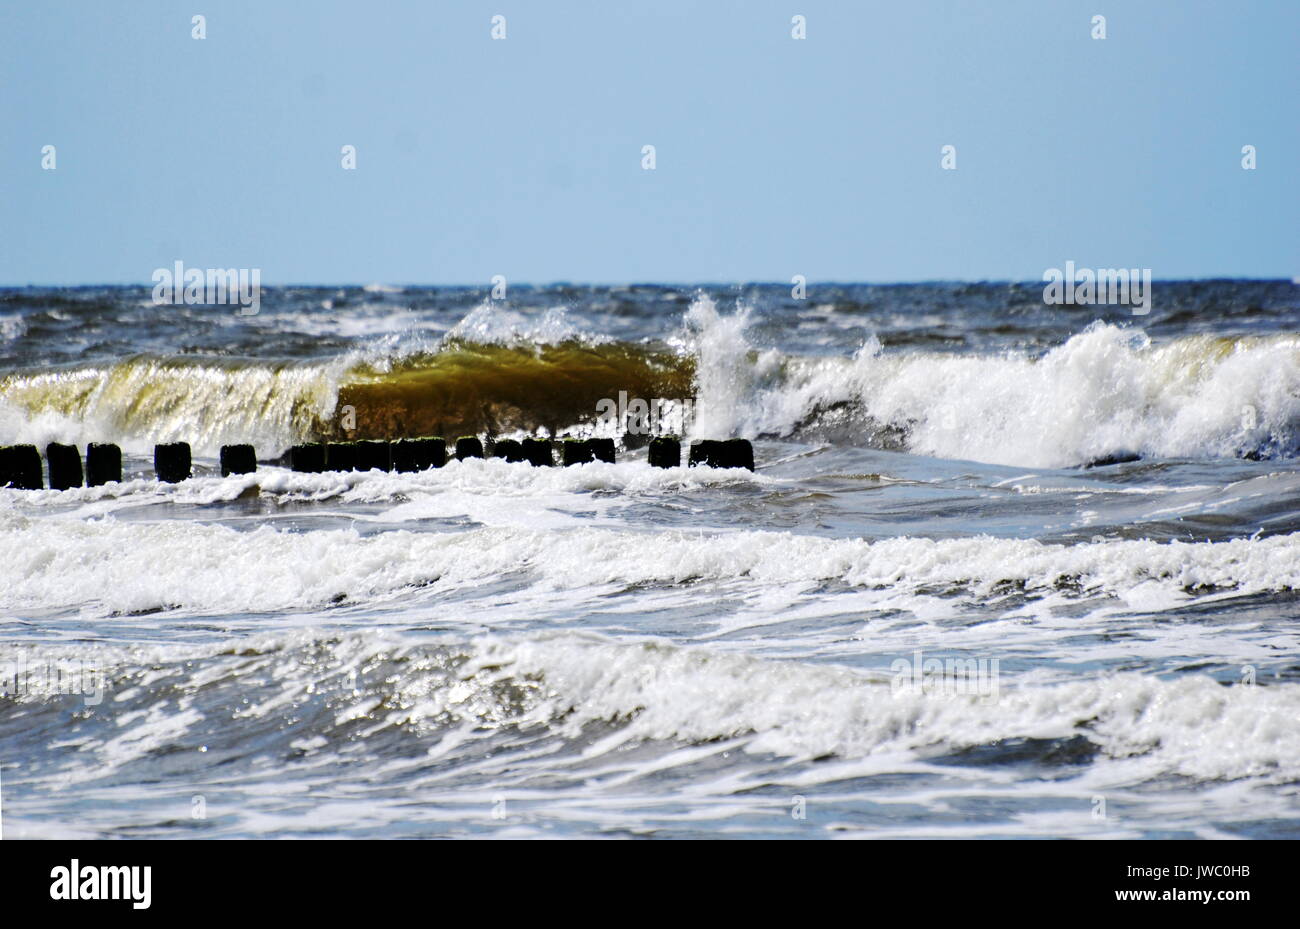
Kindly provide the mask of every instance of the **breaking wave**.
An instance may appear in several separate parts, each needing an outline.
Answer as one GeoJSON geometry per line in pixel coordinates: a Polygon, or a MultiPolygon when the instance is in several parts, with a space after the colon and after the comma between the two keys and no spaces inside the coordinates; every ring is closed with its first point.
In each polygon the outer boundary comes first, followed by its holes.
{"type": "Polygon", "coordinates": [[[586,336],[553,312],[534,323],[485,307],[477,308],[434,345],[422,344],[313,362],[137,355],[114,363],[0,376],[0,430],[13,441],[114,441],[142,453],[155,442],[187,440],[199,454],[214,455],[221,444],[252,441],[263,456],[274,456],[293,443],[313,438],[377,438],[570,429],[594,421],[599,401],[619,397],[696,398],[693,436],[815,439],[905,450],[928,456],[1034,467],[1069,467],[1122,456],[1171,458],[1292,457],[1300,452],[1300,335],[1241,336],[1191,335],[1156,345],[1141,331],[1097,322],[1044,354],[968,355],[886,349],[872,336],[850,357],[796,356],[750,344],[750,310],[722,313],[707,296],[691,304],[680,329],[657,342],[631,343],[586,336]]]}
{"type": "Polygon", "coordinates": [[[706,299],[691,309],[695,324],[706,336],[699,341],[701,378],[697,407],[708,434],[816,437],[901,448],[926,456],[1035,467],[1067,467],[1119,456],[1174,458],[1292,457],[1300,452],[1300,334],[1252,337],[1189,336],[1156,346],[1140,331],[1097,322],[1040,357],[1012,353],[990,356],[919,352],[886,352],[875,338],[868,339],[852,358],[787,358],[774,350],[752,351],[745,341],[745,313],[725,317],[706,299]]]}
{"type": "Polygon", "coordinates": [[[1137,597],[1145,609],[1176,606],[1195,594],[1228,591],[1239,594],[1300,589],[1300,534],[1215,542],[1107,541],[1069,545],[981,536],[937,540],[902,536],[872,542],[763,531],[631,531],[622,529],[491,527],[452,533],[393,531],[367,535],[353,529],[288,532],[265,525],[246,532],[219,525],[166,522],[51,520],[25,516],[0,510],[0,559],[9,575],[0,599],[0,609],[17,612],[66,609],[127,613],[163,610],[271,612],[398,598],[416,593],[470,592],[493,577],[519,577],[541,590],[603,590],[652,585],[670,588],[707,582],[777,584],[833,582],[850,588],[939,593],[977,600],[998,594],[1137,597]]]}
{"type": "MultiPolygon", "coordinates": [[[[1300,685],[1225,686],[1198,674],[1173,680],[1125,672],[1070,682],[1023,678],[1005,683],[993,698],[892,687],[888,672],[873,673],[658,643],[621,644],[593,635],[493,636],[442,644],[400,643],[380,634],[327,637],[305,631],[285,638],[266,636],[234,646],[161,652],[153,660],[140,648],[115,665],[114,649],[80,649],[77,660],[101,674],[106,701],[69,716],[60,702],[44,695],[18,700],[6,723],[36,734],[48,727],[52,740],[97,764],[76,766],[76,779],[101,778],[161,752],[210,767],[264,757],[304,762],[361,752],[439,757],[450,748],[474,758],[466,745],[508,731],[534,742],[551,738],[586,741],[587,760],[613,755],[628,743],[706,743],[725,740],[748,755],[853,759],[882,756],[889,767],[1020,741],[1038,745],[1040,761],[1122,763],[1132,784],[1172,775],[1206,781],[1254,778],[1285,784],[1300,777],[1300,743],[1292,736],[1300,705],[1300,685]]],[[[9,648],[0,653],[0,661],[33,660],[38,652],[9,648]]]]}

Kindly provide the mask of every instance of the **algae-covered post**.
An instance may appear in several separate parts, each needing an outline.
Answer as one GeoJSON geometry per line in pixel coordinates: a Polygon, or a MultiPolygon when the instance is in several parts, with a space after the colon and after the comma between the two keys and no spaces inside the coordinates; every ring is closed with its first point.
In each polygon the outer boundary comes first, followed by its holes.
{"type": "Polygon", "coordinates": [[[463,436],[457,439],[455,449],[455,453],[457,460],[464,460],[467,458],[484,458],[482,442],[477,436],[463,436]]]}

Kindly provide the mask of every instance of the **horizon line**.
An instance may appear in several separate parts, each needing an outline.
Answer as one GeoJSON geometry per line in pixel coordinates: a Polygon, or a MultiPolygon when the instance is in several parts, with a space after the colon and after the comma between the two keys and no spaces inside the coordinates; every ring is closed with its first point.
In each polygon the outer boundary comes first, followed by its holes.
{"type": "MultiPolygon", "coordinates": [[[[752,287],[789,287],[795,282],[778,280],[710,281],[655,281],[649,280],[609,281],[558,279],[544,282],[526,280],[506,282],[508,288],[604,287],[717,288],[752,287]]],[[[804,282],[804,287],[847,286],[904,286],[982,284],[1048,284],[1047,279],[989,278],[923,278],[908,280],[872,280],[828,279],[804,282]]],[[[378,287],[432,289],[491,290],[494,286],[490,281],[467,283],[396,282],[375,280],[363,283],[356,281],[305,281],[258,284],[263,288],[357,288],[378,287]]],[[[1237,276],[1213,275],[1206,277],[1184,277],[1152,278],[1152,284],[1232,282],[1277,283],[1300,285],[1300,276],[1237,276]]],[[[0,283],[0,290],[76,288],[155,288],[156,282],[99,281],[72,283],[0,283]]]]}

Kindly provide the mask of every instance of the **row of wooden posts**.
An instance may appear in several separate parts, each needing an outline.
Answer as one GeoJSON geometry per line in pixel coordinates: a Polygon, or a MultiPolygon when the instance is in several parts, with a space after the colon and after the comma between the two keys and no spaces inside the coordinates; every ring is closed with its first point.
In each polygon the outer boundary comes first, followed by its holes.
{"type": "MultiPolygon", "coordinates": [[[[296,444],[284,456],[267,463],[282,464],[297,472],[358,471],[371,470],[413,472],[442,467],[448,459],[447,443],[441,438],[296,444]]],[[[599,461],[613,463],[617,454],[613,438],[555,440],[538,438],[496,440],[486,447],[479,437],[468,436],[457,439],[451,452],[455,459],[494,457],[539,466],[555,466],[557,446],[563,466],[599,461]]],[[[87,445],[84,460],[76,446],[51,442],[45,449],[50,489],[97,486],[122,480],[122,454],[118,445],[95,443],[87,445]]],[[[45,488],[39,450],[31,444],[0,447],[0,487],[37,490],[45,488]]],[[[754,469],[752,445],[746,439],[696,441],[689,446],[688,465],[754,469]]],[[[192,454],[188,442],[157,444],[154,449],[154,469],[157,480],[176,483],[192,475],[192,454]]],[[[259,463],[252,444],[222,445],[219,457],[222,476],[255,472],[259,463]]],[[[681,441],[674,436],[653,438],[647,451],[650,465],[665,468],[682,465],[681,441]]]]}

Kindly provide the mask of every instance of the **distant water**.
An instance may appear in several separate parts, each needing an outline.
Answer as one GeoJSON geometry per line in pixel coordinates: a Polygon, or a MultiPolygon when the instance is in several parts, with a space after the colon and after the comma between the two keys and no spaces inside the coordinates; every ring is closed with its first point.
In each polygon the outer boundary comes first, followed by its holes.
{"type": "Polygon", "coordinates": [[[0,289],[0,443],[118,441],[125,451],[124,483],[66,491],[0,491],[0,672],[57,666],[72,676],[0,699],[4,837],[151,836],[1300,837],[1300,286],[1286,281],[1157,282],[1150,316],[1119,307],[1045,307],[1040,284],[832,285],[793,301],[788,287],[513,287],[503,302],[471,288],[271,288],[253,317],[224,306],[153,306],[146,288],[0,289]],[[477,459],[422,473],[299,474],[265,463],[256,474],[221,478],[214,459],[221,444],[252,441],[265,461],[304,440],[466,434],[610,434],[622,440],[617,463],[551,469],[477,459]],[[694,400],[694,437],[754,439],[757,472],[649,467],[643,440],[595,417],[600,402],[625,397],[694,400]],[[152,444],[177,439],[194,445],[197,476],[176,486],[152,479],[152,444]],[[65,692],[77,669],[104,688],[99,702],[65,692]]]}

